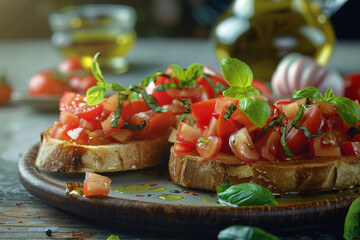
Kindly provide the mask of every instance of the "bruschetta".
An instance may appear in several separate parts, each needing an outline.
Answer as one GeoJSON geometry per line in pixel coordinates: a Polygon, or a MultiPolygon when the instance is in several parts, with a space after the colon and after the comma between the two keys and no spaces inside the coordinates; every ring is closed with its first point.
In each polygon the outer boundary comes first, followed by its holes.
{"type": "Polygon", "coordinates": [[[334,189],[343,189],[360,184],[360,109],[358,103],[344,97],[334,96],[332,90],[327,90],[324,97],[317,88],[311,87],[296,90],[293,94],[291,99],[282,99],[271,102],[259,94],[251,85],[252,76],[251,71],[246,64],[236,59],[225,58],[220,60],[224,76],[230,86],[223,96],[191,105],[191,112],[197,123],[191,124],[185,121],[181,122],[170,139],[175,144],[171,149],[169,165],[169,171],[172,181],[185,187],[215,191],[226,180],[233,184],[252,182],[267,188],[273,192],[282,194],[292,192],[298,193],[328,191],[334,189]]]}

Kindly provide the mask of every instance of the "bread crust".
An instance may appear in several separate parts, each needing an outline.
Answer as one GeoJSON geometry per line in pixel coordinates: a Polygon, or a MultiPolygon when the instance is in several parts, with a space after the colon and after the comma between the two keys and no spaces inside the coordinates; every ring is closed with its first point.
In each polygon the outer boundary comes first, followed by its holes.
{"type": "Polygon", "coordinates": [[[155,139],[132,141],[125,144],[116,143],[112,144],[94,146],[77,144],[69,141],[65,141],[51,138],[47,130],[41,134],[40,146],[35,164],[39,169],[55,172],[63,172],[67,173],[74,172],[108,172],[123,171],[141,169],[154,166],[164,161],[168,160],[170,144],[168,141],[170,131],[155,139]]]}
{"type": "Polygon", "coordinates": [[[322,158],[307,160],[295,160],[274,162],[260,161],[251,165],[243,162],[238,159],[233,155],[219,153],[216,159],[204,159],[197,155],[193,154],[175,154],[173,146],[171,150],[169,164],[169,173],[172,181],[184,187],[201,189],[215,191],[217,187],[223,184],[225,180],[229,181],[232,185],[241,183],[252,182],[258,184],[267,188],[273,192],[282,194],[291,192],[300,193],[316,192],[345,189],[360,184],[360,157],[356,156],[337,158],[336,159],[322,158]]]}

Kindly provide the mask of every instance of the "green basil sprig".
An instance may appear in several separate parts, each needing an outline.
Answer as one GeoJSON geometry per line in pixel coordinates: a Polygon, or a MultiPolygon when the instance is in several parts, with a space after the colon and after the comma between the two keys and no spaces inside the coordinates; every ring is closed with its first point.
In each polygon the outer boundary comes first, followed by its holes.
{"type": "Polygon", "coordinates": [[[191,112],[190,104],[188,100],[186,99],[178,99],[176,100],[181,101],[186,109],[186,111],[185,111],[181,114],[180,121],[181,122],[183,122],[186,118],[191,112]]]}
{"type": "MultiPolygon", "coordinates": [[[[88,105],[95,105],[101,103],[104,99],[106,92],[110,89],[119,92],[119,107],[115,113],[115,118],[120,117],[121,111],[122,100],[126,100],[129,97],[133,101],[140,100],[139,95],[140,94],[147,105],[151,109],[157,112],[165,112],[168,110],[161,108],[163,107],[156,105],[158,104],[156,100],[153,96],[149,96],[144,89],[138,86],[130,85],[128,89],[116,83],[108,84],[104,78],[101,70],[97,61],[97,59],[99,52],[94,55],[91,67],[93,75],[97,80],[97,86],[92,87],[87,90],[86,96],[88,105]]],[[[117,121],[113,121],[112,126],[117,127],[117,121]]]]}
{"type": "Polygon", "coordinates": [[[358,105],[353,101],[345,97],[338,96],[334,96],[333,90],[329,89],[325,92],[325,96],[324,97],[317,88],[313,87],[308,87],[304,89],[295,90],[292,96],[293,99],[302,98],[313,99],[334,104],[337,108],[337,111],[342,120],[351,127],[355,127],[360,120],[360,109],[358,105]]]}
{"type": "Polygon", "coordinates": [[[255,227],[247,226],[235,225],[227,228],[219,232],[218,236],[218,240],[280,240],[279,238],[259,228],[255,227]]]}
{"type": "Polygon", "coordinates": [[[345,219],[344,229],[344,233],[343,235],[344,239],[348,240],[359,239],[360,237],[360,198],[356,198],[358,199],[354,200],[349,209],[347,215],[345,219]]]}
{"type": "Polygon", "coordinates": [[[230,86],[231,87],[223,92],[223,95],[226,96],[239,99],[240,101],[239,107],[249,118],[255,125],[261,128],[265,126],[267,120],[270,114],[270,108],[268,104],[264,100],[254,97],[255,95],[259,95],[259,91],[254,87],[251,86],[253,79],[253,74],[251,70],[248,65],[241,61],[237,59],[233,58],[221,58],[220,62],[223,74],[225,79],[230,86]]]}
{"type": "Polygon", "coordinates": [[[225,182],[224,184],[217,188],[217,195],[219,203],[224,206],[241,206],[264,205],[278,205],[277,201],[276,201],[272,192],[265,188],[254,183],[245,183],[237,185],[231,186],[229,182],[225,182]]]}

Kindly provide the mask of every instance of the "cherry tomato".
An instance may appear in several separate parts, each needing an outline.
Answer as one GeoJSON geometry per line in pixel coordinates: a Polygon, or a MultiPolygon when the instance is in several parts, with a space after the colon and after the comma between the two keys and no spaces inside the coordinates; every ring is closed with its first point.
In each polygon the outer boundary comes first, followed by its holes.
{"type": "Polygon", "coordinates": [[[93,122],[96,120],[100,120],[101,119],[97,119],[101,116],[103,109],[103,105],[99,104],[92,106],[87,105],[84,95],[82,95],[72,92],[65,92],[60,101],[59,104],[60,111],[67,111],[81,118],[83,118],[88,121],[93,122]]]}
{"type": "Polygon", "coordinates": [[[281,137],[280,128],[272,128],[267,131],[260,142],[259,147],[259,152],[261,156],[267,160],[274,161],[278,160],[277,159],[277,153],[279,148],[280,138],[281,137]]]}
{"type": "Polygon", "coordinates": [[[255,148],[252,140],[249,133],[245,127],[230,135],[229,142],[231,149],[238,159],[239,158],[241,161],[249,163],[259,161],[259,154],[256,150],[255,148]]]}
{"type": "MultiPolygon", "coordinates": [[[[313,104],[312,106],[304,110],[303,114],[299,121],[298,121],[297,125],[301,126],[306,127],[310,134],[317,134],[321,128],[324,122],[324,119],[318,106],[313,104]]],[[[285,138],[286,145],[292,153],[296,155],[300,153],[305,147],[309,141],[309,140],[305,135],[302,129],[291,128],[285,138]]]]}
{"type": "Polygon", "coordinates": [[[70,77],[68,81],[71,89],[71,91],[77,92],[82,94],[86,94],[87,89],[89,88],[97,85],[97,81],[95,77],[91,74],[83,75],[78,74],[70,77]]]}
{"type": "Polygon", "coordinates": [[[337,141],[336,142],[336,138],[332,133],[326,132],[324,134],[318,137],[312,138],[311,137],[310,144],[310,155],[316,157],[341,157],[341,152],[340,147],[337,141]]]}
{"type": "Polygon", "coordinates": [[[251,85],[259,90],[260,94],[267,98],[269,100],[271,99],[272,95],[272,93],[270,89],[266,83],[262,81],[254,79],[251,85]]]}
{"type": "Polygon", "coordinates": [[[84,70],[84,68],[82,66],[81,61],[79,58],[74,57],[65,59],[62,62],[61,61],[57,68],[59,72],[60,72],[64,74],[71,74],[72,72],[80,70],[84,70]]]}
{"type": "Polygon", "coordinates": [[[30,79],[28,86],[28,94],[33,97],[44,96],[60,97],[64,92],[69,90],[70,89],[67,83],[65,78],[56,73],[52,70],[51,69],[47,69],[39,72],[30,79]]]}
{"type": "Polygon", "coordinates": [[[349,74],[344,76],[345,91],[344,96],[353,100],[360,100],[360,72],[356,73],[349,74]]]}
{"type": "Polygon", "coordinates": [[[86,172],[86,177],[84,183],[84,197],[101,195],[107,196],[109,194],[111,182],[111,179],[105,176],[89,172],[86,172]]]}
{"type": "Polygon", "coordinates": [[[200,137],[197,142],[196,147],[197,150],[201,157],[206,158],[204,159],[214,158],[216,157],[221,147],[222,143],[222,141],[220,137],[212,136],[208,136],[210,137],[200,137]]]}
{"type": "Polygon", "coordinates": [[[6,105],[9,101],[11,97],[11,95],[13,91],[12,87],[5,81],[5,77],[0,77],[0,106],[6,105]]]}

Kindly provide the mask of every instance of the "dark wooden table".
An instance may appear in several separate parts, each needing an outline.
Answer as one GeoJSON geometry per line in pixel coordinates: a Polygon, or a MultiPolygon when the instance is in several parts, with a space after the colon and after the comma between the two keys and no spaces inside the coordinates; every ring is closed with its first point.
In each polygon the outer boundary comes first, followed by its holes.
{"type": "MultiPolygon", "coordinates": [[[[38,142],[40,132],[50,126],[54,120],[58,119],[58,113],[51,113],[39,112],[30,107],[13,102],[8,106],[0,109],[0,239],[39,239],[43,238],[64,239],[105,239],[112,234],[117,235],[122,239],[187,239],[216,238],[216,234],[208,236],[193,234],[183,234],[179,232],[153,231],[145,231],[141,229],[118,226],[111,226],[78,217],[48,205],[39,200],[26,191],[18,179],[17,166],[19,160],[29,148],[38,142]],[[49,235],[51,230],[51,237],[46,234],[47,230],[49,235]]],[[[124,85],[132,83],[137,83],[156,70],[164,70],[171,62],[185,67],[195,62],[203,63],[219,71],[219,66],[215,57],[212,44],[208,40],[160,39],[140,39],[129,57],[131,69],[128,73],[120,76],[105,76],[110,81],[116,81],[124,85]]],[[[57,50],[52,48],[48,40],[27,40],[25,41],[0,41],[0,69],[5,69],[8,77],[17,92],[26,93],[27,82],[31,76],[41,69],[54,66],[63,58],[57,50]]],[[[329,67],[337,69],[343,73],[351,72],[360,70],[360,42],[341,42],[336,47],[329,67]]],[[[339,239],[343,226],[337,226],[331,229],[319,229],[309,232],[289,232],[282,235],[283,239],[339,239]]]]}

